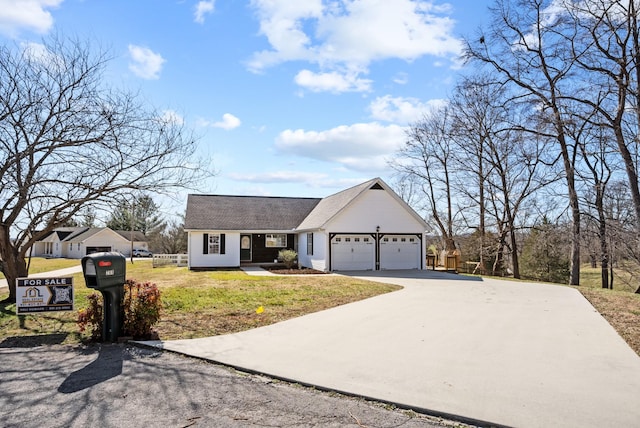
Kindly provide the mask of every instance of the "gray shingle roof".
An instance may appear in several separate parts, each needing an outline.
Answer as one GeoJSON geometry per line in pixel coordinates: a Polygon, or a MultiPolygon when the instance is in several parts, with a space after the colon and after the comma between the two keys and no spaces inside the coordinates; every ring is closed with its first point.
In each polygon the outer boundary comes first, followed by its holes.
{"type": "Polygon", "coordinates": [[[197,195],[188,195],[185,223],[185,229],[202,230],[265,230],[283,231],[295,229],[322,199],[316,198],[300,198],[278,197],[210,195],[197,195]]]}
{"type": "Polygon", "coordinates": [[[192,194],[188,196],[185,224],[185,229],[190,230],[279,231],[297,230],[302,231],[323,228],[326,224],[360,195],[371,188],[389,191],[414,217],[426,227],[426,222],[379,178],[375,178],[322,199],[314,198],[265,197],[253,196],[197,195],[192,194]]]}
{"type": "Polygon", "coordinates": [[[106,228],[82,228],[75,233],[66,237],[65,240],[67,242],[81,242],[96,234],[106,228]]]}

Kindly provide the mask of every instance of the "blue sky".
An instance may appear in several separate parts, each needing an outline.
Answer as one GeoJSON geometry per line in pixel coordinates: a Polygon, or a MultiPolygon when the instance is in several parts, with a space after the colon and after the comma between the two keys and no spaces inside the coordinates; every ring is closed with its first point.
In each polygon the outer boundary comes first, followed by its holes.
{"type": "Polygon", "coordinates": [[[460,69],[460,36],[471,34],[488,19],[488,1],[455,0],[447,2],[412,0],[217,0],[0,0],[0,38],[3,43],[37,42],[52,32],[89,39],[111,52],[115,58],[107,69],[110,83],[139,91],[151,104],[181,119],[200,136],[199,156],[211,158],[218,175],[198,189],[203,193],[322,197],[378,176],[389,182],[392,174],[385,162],[404,141],[404,128],[419,117],[428,107],[449,95],[460,69]]]}

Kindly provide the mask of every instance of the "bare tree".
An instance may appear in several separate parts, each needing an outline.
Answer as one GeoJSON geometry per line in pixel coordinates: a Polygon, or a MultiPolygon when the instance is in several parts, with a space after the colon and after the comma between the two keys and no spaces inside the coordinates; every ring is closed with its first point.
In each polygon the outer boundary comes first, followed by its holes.
{"type": "MultiPolygon", "coordinates": [[[[586,2],[576,2],[567,0],[563,2],[566,15],[569,16],[578,32],[579,37],[568,39],[571,43],[572,53],[585,79],[589,83],[585,90],[576,92],[574,100],[595,111],[596,125],[610,129],[626,172],[631,199],[634,207],[636,236],[633,240],[640,250],[640,188],[637,155],[637,148],[640,120],[640,39],[639,4],[637,0],[594,0],[586,2]]],[[[637,255],[640,251],[636,249],[631,253],[637,255]]]]}
{"type": "Polygon", "coordinates": [[[456,247],[454,236],[454,218],[453,185],[452,181],[454,172],[453,167],[454,159],[450,142],[450,130],[451,120],[448,107],[442,107],[431,110],[419,121],[412,125],[407,133],[407,140],[404,146],[397,152],[394,161],[390,164],[401,176],[418,183],[420,195],[425,198],[424,208],[436,224],[441,235],[444,249],[449,252],[455,251],[456,247]]]}
{"type": "Polygon", "coordinates": [[[85,209],[108,205],[120,194],[136,191],[161,192],[186,186],[202,178],[204,169],[192,158],[197,143],[180,123],[148,108],[135,94],[110,88],[102,81],[109,58],[104,52],[92,53],[91,45],[75,40],[54,38],[41,45],[0,46],[0,254],[3,272],[10,286],[10,302],[15,300],[15,280],[28,274],[25,256],[34,243],[85,209]]]}
{"type": "Polygon", "coordinates": [[[501,112],[497,112],[493,107],[491,100],[494,94],[490,94],[493,89],[500,89],[487,76],[471,78],[465,78],[456,88],[450,102],[453,117],[452,134],[452,141],[455,145],[460,169],[464,173],[457,186],[459,193],[471,201],[472,215],[463,217],[469,222],[471,217],[469,226],[475,229],[477,223],[477,235],[479,239],[479,264],[481,272],[486,272],[485,257],[488,246],[486,239],[487,233],[486,217],[487,193],[485,186],[488,174],[491,172],[485,162],[485,153],[487,142],[495,131],[496,125],[501,119],[501,112]]]}
{"type": "Polygon", "coordinates": [[[163,228],[153,232],[150,237],[150,245],[154,252],[169,254],[179,254],[187,252],[187,235],[184,229],[184,216],[182,216],[180,221],[172,220],[165,224],[163,228]]]}
{"type": "Polygon", "coordinates": [[[580,275],[580,210],[575,173],[577,148],[568,137],[565,128],[567,120],[571,120],[570,109],[564,102],[566,93],[573,91],[571,77],[576,60],[566,42],[573,39],[575,31],[562,14],[556,13],[552,0],[498,0],[492,10],[492,23],[489,31],[474,40],[466,40],[466,58],[489,67],[498,73],[502,81],[511,86],[521,102],[529,105],[532,111],[537,111],[540,122],[536,127],[522,130],[554,139],[563,165],[572,223],[571,242],[571,267],[570,284],[578,286],[580,275]]]}

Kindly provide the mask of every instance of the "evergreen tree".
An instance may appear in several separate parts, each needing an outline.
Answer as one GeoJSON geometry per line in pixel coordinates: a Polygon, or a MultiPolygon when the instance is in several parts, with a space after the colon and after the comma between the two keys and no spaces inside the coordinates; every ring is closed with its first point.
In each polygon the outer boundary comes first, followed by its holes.
{"type": "Polygon", "coordinates": [[[127,230],[140,231],[146,236],[159,229],[163,229],[164,225],[158,212],[159,208],[150,196],[146,195],[135,198],[131,201],[120,201],[113,211],[109,220],[107,221],[106,226],[114,230],[127,230]]]}
{"type": "Polygon", "coordinates": [[[551,223],[547,218],[543,218],[542,223],[533,228],[524,242],[521,262],[524,274],[526,277],[542,281],[567,284],[569,282],[570,268],[570,260],[569,256],[570,252],[566,240],[566,232],[561,230],[558,226],[551,223]]]}

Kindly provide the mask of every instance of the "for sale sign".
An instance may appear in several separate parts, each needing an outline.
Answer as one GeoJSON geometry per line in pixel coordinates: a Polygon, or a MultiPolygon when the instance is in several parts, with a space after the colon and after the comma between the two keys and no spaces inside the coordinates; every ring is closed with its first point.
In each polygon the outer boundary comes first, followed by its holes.
{"type": "Polygon", "coordinates": [[[17,315],[41,312],[73,311],[74,307],[73,282],[73,277],[67,277],[65,278],[21,278],[17,279],[16,299],[17,315]]]}

